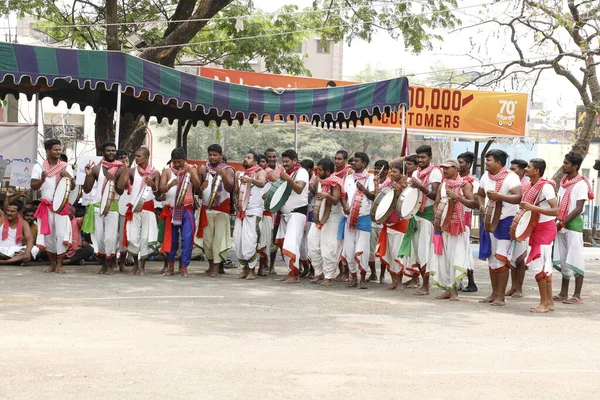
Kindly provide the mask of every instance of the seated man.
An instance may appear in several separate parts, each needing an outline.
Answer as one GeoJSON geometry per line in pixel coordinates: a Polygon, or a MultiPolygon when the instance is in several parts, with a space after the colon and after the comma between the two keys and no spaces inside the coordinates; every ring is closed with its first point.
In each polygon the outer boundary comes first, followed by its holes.
{"type": "MultiPolygon", "coordinates": [[[[0,211],[0,264],[5,265],[23,265],[29,262],[32,257],[33,240],[31,235],[31,231],[28,224],[23,222],[23,218],[19,215],[23,204],[19,201],[14,201],[5,206],[4,212],[0,211]]],[[[33,254],[37,255],[39,250],[36,246],[33,254]]]]}
{"type": "Polygon", "coordinates": [[[76,217],[76,211],[75,207],[71,207],[70,212],[70,216],[72,228],[72,245],[68,250],[65,258],[63,261],[63,265],[82,265],[84,261],[88,260],[94,253],[93,247],[83,239],[81,230],[83,223],[83,217],[76,217]]]}

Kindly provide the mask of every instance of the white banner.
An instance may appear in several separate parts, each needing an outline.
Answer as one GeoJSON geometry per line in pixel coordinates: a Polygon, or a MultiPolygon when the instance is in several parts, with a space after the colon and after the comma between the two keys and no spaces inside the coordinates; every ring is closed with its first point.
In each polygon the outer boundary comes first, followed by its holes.
{"type": "Polygon", "coordinates": [[[76,184],[83,185],[85,180],[85,168],[88,164],[93,167],[101,162],[102,156],[83,155],[78,158],[77,163],[76,180],[76,184]]]}
{"type": "Polygon", "coordinates": [[[9,185],[19,188],[24,188],[29,189],[31,186],[31,180],[33,169],[34,163],[29,162],[13,161],[11,164],[12,168],[9,185]]]}
{"type": "MultiPolygon", "coordinates": [[[[4,174],[0,177],[7,177],[11,176],[11,164],[18,161],[28,163],[33,163],[36,159],[38,133],[38,129],[36,125],[24,124],[0,124],[0,160],[6,160],[8,164],[4,174]]],[[[25,187],[29,188],[29,184],[25,187]]]]}

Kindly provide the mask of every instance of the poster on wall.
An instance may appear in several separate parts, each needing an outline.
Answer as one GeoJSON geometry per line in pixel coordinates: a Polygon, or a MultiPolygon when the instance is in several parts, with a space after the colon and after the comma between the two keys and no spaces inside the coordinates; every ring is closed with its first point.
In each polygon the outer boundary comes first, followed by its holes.
{"type": "Polygon", "coordinates": [[[11,176],[11,165],[15,162],[33,163],[36,159],[38,130],[36,125],[24,124],[4,124],[0,123],[0,160],[7,161],[7,166],[2,177],[7,178],[11,176]]]}
{"type": "Polygon", "coordinates": [[[85,168],[88,164],[93,167],[100,163],[103,157],[99,156],[83,155],[78,158],[77,163],[76,180],[76,184],[80,185],[84,184],[86,174],[85,173],[85,168]]]}
{"type": "Polygon", "coordinates": [[[31,180],[33,169],[34,163],[28,162],[16,161],[11,162],[11,172],[9,185],[14,187],[21,188],[29,189],[31,186],[31,180]]]}

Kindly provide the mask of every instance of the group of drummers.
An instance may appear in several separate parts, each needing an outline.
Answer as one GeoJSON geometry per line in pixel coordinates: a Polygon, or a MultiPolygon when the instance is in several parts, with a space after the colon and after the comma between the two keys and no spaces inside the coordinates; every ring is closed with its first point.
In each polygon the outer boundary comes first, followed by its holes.
{"type": "MultiPolygon", "coordinates": [[[[375,260],[381,261],[380,283],[388,271],[392,280],[388,289],[415,288],[414,295],[428,295],[432,283],[443,291],[437,298],[457,301],[459,291],[477,292],[473,274],[474,261],[471,246],[472,210],[480,211],[479,258],[488,262],[492,293],[480,302],[502,307],[506,296],[521,297],[525,273],[528,269],[539,285],[540,305],[531,308],[532,313],[554,311],[556,300],[568,304],[580,304],[584,272],[582,211],[586,200],[594,199],[589,181],[578,172],[584,158],[570,151],[564,158],[562,178],[557,196],[554,182],[544,178],[546,163],[541,159],[508,161],[508,154],[498,148],[485,153],[485,172],[479,181],[470,173],[476,156],[469,151],[433,166],[431,145],[420,145],[414,154],[389,161],[381,160],[374,163],[374,174],[369,173],[369,156],[359,151],[352,158],[343,150],[314,164],[311,160],[300,161],[295,150],[286,150],[279,156],[273,148],[262,155],[250,150],[243,160],[243,170],[237,172],[225,162],[220,145],[208,146],[208,162],[200,168],[188,163],[184,149],[173,149],[169,165],[161,172],[149,166],[150,151],[144,146],[135,152],[135,166],[130,168],[116,158],[116,145],[110,141],[102,145],[102,162],[85,167],[85,184],[76,188],[72,167],[60,159],[63,144],[55,138],[45,141],[46,160],[33,168],[31,190],[41,190],[41,201],[36,213],[38,231],[35,247],[47,254],[50,264],[46,272],[64,273],[63,262],[75,233],[69,217],[73,192],[89,193],[91,197],[80,230],[91,235],[94,250],[102,265],[99,273],[113,274],[118,253],[125,248],[134,259],[133,274],[145,275],[146,258],[158,249],[165,255],[164,275],[174,275],[177,257],[181,276],[187,276],[194,246],[201,248],[209,264],[207,275],[218,277],[230,249],[234,248],[243,272],[238,277],[249,281],[272,272],[278,248],[289,272],[282,280],[292,284],[305,277],[326,287],[342,281],[349,287],[367,288],[367,281],[377,280],[375,260]],[[562,286],[557,296],[552,293],[552,266],[562,272],[562,286]],[[164,203],[159,217],[164,223],[161,244],[155,209],[158,200],[164,203]],[[230,212],[236,214],[233,237],[230,233],[230,212]],[[569,282],[575,276],[575,292],[569,297],[569,282]],[[462,287],[462,278],[467,278],[468,284],[462,287]],[[506,290],[511,276],[511,289],[506,290]]],[[[5,257],[29,260],[34,243],[21,242],[24,234],[29,235],[14,203],[9,203],[2,214],[0,251],[5,257]]]]}

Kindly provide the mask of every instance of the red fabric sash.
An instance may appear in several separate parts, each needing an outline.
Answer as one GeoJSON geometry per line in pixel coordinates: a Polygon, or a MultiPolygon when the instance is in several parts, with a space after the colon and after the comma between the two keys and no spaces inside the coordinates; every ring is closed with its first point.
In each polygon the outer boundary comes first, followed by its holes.
{"type": "Polygon", "coordinates": [[[164,228],[164,235],[163,242],[160,249],[160,252],[167,253],[171,251],[172,245],[172,219],[173,207],[169,205],[165,205],[165,206],[161,212],[159,218],[165,221],[164,228]]]}
{"type": "MultiPolygon", "coordinates": [[[[451,218],[451,224],[449,229],[449,233],[454,236],[461,234],[465,231],[466,222],[465,221],[465,212],[463,204],[459,201],[455,201],[453,214],[451,218]]],[[[459,175],[454,181],[449,179],[445,181],[446,185],[460,196],[462,197],[463,193],[461,188],[468,182],[459,175]]]]}
{"type": "MultiPolygon", "coordinates": [[[[17,245],[21,245],[22,241],[22,231],[23,221],[22,217],[19,215],[17,216],[16,231],[15,244],[17,245]]],[[[6,240],[8,238],[9,226],[10,224],[7,217],[5,217],[3,226],[2,235],[2,240],[6,240]]]]}
{"type": "Polygon", "coordinates": [[[334,172],[334,175],[341,179],[342,181],[343,182],[344,182],[346,177],[347,177],[348,173],[352,168],[350,165],[346,165],[342,170],[334,172]]]}
{"type": "MultiPolygon", "coordinates": [[[[203,228],[208,226],[207,209],[203,204],[200,210],[200,214],[199,225],[196,233],[196,237],[203,238],[203,228]]],[[[227,199],[217,206],[214,206],[210,211],[216,211],[225,213],[229,215],[231,208],[231,203],[230,199],[227,199]]]]}
{"type": "Polygon", "coordinates": [[[295,166],[291,168],[293,169],[287,170],[285,171],[287,174],[291,176],[293,174],[301,168],[302,168],[301,164],[298,163],[294,165],[295,166]]]}
{"type": "Polygon", "coordinates": [[[550,220],[545,222],[537,224],[531,234],[529,238],[530,251],[525,264],[528,264],[532,261],[540,257],[541,257],[541,245],[550,245],[554,240],[557,234],[557,230],[555,220],[550,220]]]}
{"type": "MultiPolygon", "coordinates": [[[[51,232],[49,221],[49,213],[54,212],[52,209],[52,203],[45,199],[41,199],[40,204],[34,215],[35,218],[39,218],[41,221],[40,230],[39,232],[44,235],[48,235],[52,233],[51,232]]],[[[56,214],[63,216],[69,215],[69,211],[70,205],[67,203],[61,212],[56,214]]]]}
{"type": "MultiPolygon", "coordinates": [[[[115,175],[119,168],[120,167],[125,165],[120,161],[114,160],[116,161],[111,162],[107,161],[103,158],[101,162],[102,167],[106,167],[109,173],[113,175],[115,175]]],[[[102,185],[102,188],[101,193],[104,193],[104,190],[108,180],[105,175],[102,185]]]]}
{"type": "Polygon", "coordinates": [[[577,175],[576,177],[570,180],[567,180],[568,176],[564,176],[561,180],[560,185],[565,191],[563,196],[560,202],[559,207],[558,220],[562,220],[566,218],[568,214],[570,199],[571,192],[575,184],[583,180],[587,184],[588,188],[588,199],[593,201],[594,195],[590,183],[587,178],[581,175],[577,175]]]}
{"type": "Polygon", "coordinates": [[[342,180],[337,176],[333,174],[326,178],[320,181],[322,191],[327,192],[331,189],[337,185],[340,186],[341,191],[342,195],[346,193],[344,189],[342,180]]]}
{"type": "Polygon", "coordinates": [[[392,181],[390,179],[386,177],[386,178],[383,183],[379,183],[378,181],[379,186],[379,190],[381,190],[392,185],[392,181]]]}

